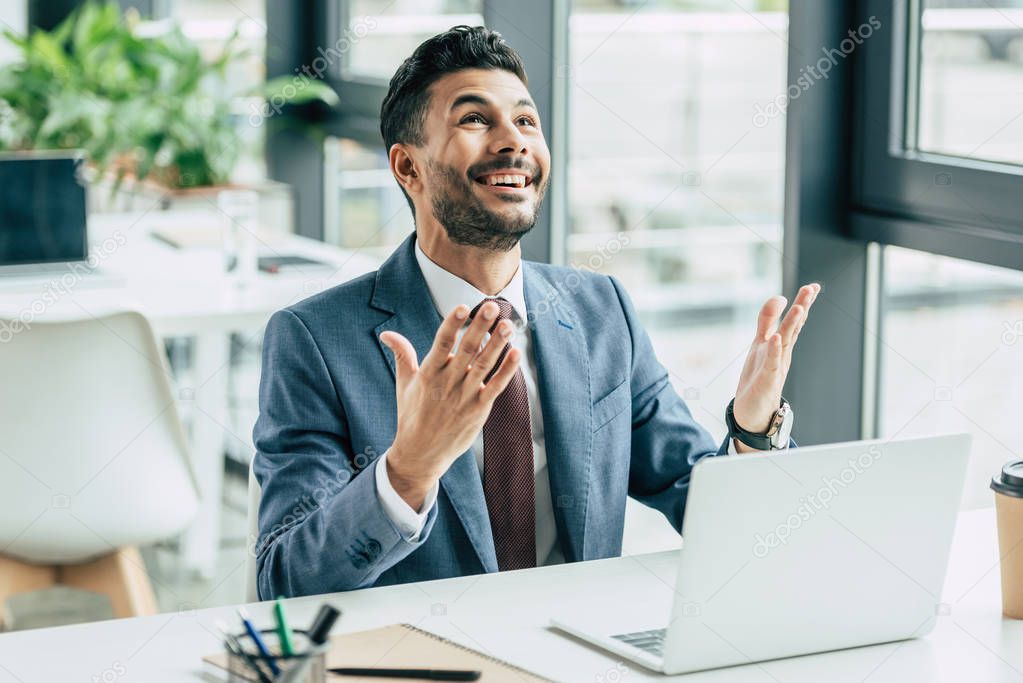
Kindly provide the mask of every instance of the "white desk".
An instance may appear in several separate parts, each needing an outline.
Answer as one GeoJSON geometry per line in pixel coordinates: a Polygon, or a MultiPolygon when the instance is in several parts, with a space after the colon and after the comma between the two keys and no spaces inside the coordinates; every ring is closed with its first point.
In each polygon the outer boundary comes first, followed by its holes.
{"type": "MultiPolygon", "coordinates": [[[[669,552],[357,591],[287,601],[292,625],[307,625],[321,602],[327,600],[345,612],[335,631],[355,631],[404,620],[559,680],[604,683],[677,680],[699,682],[802,682],[901,683],[923,681],[996,683],[1023,680],[1023,623],[1001,618],[994,515],[990,509],[961,514],[944,595],[949,610],[929,636],[913,640],[668,678],[649,672],[546,628],[550,616],[603,603],[609,608],[649,613],[652,625],[666,620],[673,595],[676,555],[669,552]]],[[[234,609],[225,607],[0,635],[0,683],[23,683],[103,679],[104,671],[123,670],[116,680],[156,683],[202,680],[201,656],[221,648],[213,622],[219,618],[235,624],[234,609]]],[[[258,622],[272,624],[269,602],[247,608],[258,622]]]]}
{"type": "Polygon", "coordinates": [[[245,435],[232,435],[227,427],[227,373],[229,357],[229,332],[240,332],[255,340],[272,312],[335,285],[377,268],[379,262],[366,256],[293,235],[260,235],[260,255],[301,255],[330,264],[332,268],[302,268],[275,275],[259,273],[252,284],[242,288],[232,276],[224,273],[222,252],[216,248],[177,249],[153,238],[149,233],[155,226],[207,221],[216,235],[219,218],[215,213],[152,212],[90,217],[90,247],[98,258],[98,275],[75,279],[65,267],[44,276],[0,276],[0,317],[28,316],[34,321],[97,316],[106,311],[132,309],[145,313],[158,335],[191,337],[193,341],[195,387],[182,387],[180,398],[193,403],[192,457],[201,492],[201,506],[191,529],[183,536],[183,565],[208,577],[214,576],[220,528],[219,518],[225,437],[246,440],[245,435]],[[64,288],[54,287],[64,276],[64,288]]]}

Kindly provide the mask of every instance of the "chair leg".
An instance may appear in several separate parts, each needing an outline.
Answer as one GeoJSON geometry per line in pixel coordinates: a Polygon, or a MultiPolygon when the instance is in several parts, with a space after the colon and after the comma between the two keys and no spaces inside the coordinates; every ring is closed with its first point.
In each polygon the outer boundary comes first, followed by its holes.
{"type": "Polygon", "coordinates": [[[59,582],[65,585],[103,594],[110,598],[114,617],[143,616],[158,613],[157,602],[143,562],[138,549],[132,545],[82,564],[61,566],[59,573],[59,582]]]}
{"type": "Polygon", "coordinates": [[[5,630],[5,623],[10,619],[4,619],[7,615],[6,604],[7,600],[14,595],[52,587],[57,581],[57,569],[52,566],[31,564],[6,556],[0,555],[0,631],[5,630]]]}

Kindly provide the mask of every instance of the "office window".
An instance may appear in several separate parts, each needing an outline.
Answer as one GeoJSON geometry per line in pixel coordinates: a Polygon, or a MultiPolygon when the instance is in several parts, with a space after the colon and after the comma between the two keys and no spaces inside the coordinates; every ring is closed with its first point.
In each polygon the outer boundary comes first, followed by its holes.
{"type": "Polygon", "coordinates": [[[972,433],[973,444],[963,503],[969,508],[991,504],[990,479],[1007,459],[1019,456],[1019,446],[1023,439],[1023,423],[1019,418],[1019,406],[1023,405],[1023,272],[891,246],[885,248],[885,280],[880,347],[881,371],[880,437],[891,438],[959,431],[972,433]]]}
{"type": "Polygon", "coordinates": [[[327,194],[325,200],[324,241],[383,259],[414,229],[413,219],[404,196],[393,177],[382,144],[365,144],[348,138],[327,138],[324,149],[327,194]]]}
{"type": "MultiPolygon", "coordinates": [[[[27,23],[27,2],[10,2],[8,3],[0,3],[0,25],[16,34],[24,34],[27,23]]],[[[0,40],[0,65],[19,59],[20,52],[15,45],[5,40],[0,40]]]]}
{"type": "Polygon", "coordinates": [[[236,33],[235,52],[241,56],[229,65],[226,81],[237,96],[232,105],[232,112],[237,118],[237,132],[240,155],[233,176],[234,182],[258,182],[267,177],[264,153],[264,127],[249,124],[251,113],[262,111],[262,99],[251,95],[265,79],[266,21],[265,2],[258,0],[170,0],[169,13],[175,21],[180,22],[184,33],[198,44],[208,59],[214,59],[223,51],[226,41],[236,33]]]}
{"type": "MultiPolygon", "coordinates": [[[[571,264],[615,276],[627,287],[678,389],[689,397],[699,419],[718,434],[724,435],[723,408],[732,395],[760,304],[780,289],[784,117],[763,121],[754,117],[757,107],[785,91],[787,15],[780,11],[758,11],[759,3],[746,3],[750,10],[725,0],[699,3],[700,11],[686,11],[669,2],[650,2],[638,8],[593,2],[579,3],[571,19],[570,149],[568,259],[571,264]]],[[[783,10],[781,3],[769,3],[771,10],[783,10]]]]}
{"type": "Polygon", "coordinates": [[[923,151],[1004,162],[1023,163],[1023,40],[1023,0],[922,0],[921,45],[918,119],[918,148],[923,151]]]}
{"type": "Polygon", "coordinates": [[[853,209],[850,234],[858,238],[1014,268],[1023,262],[1023,218],[1016,200],[1023,188],[1023,176],[1015,164],[1023,163],[1023,105],[1019,23],[1023,18],[1022,0],[861,0],[855,20],[875,27],[867,45],[856,52],[858,80],[855,102],[853,209]]]}
{"type": "Polygon", "coordinates": [[[365,77],[389,80],[400,63],[425,39],[458,24],[483,25],[482,0],[354,0],[339,3],[339,19],[343,27],[342,35],[350,41],[351,48],[346,52],[342,64],[345,77],[365,77]]]}
{"type": "MultiPolygon", "coordinates": [[[[758,307],[771,295],[780,292],[785,116],[756,116],[786,90],[787,16],[785,2],[651,2],[639,5],[595,0],[575,3],[570,25],[569,213],[567,259],[571,265],[619,277],[630,294],[677,391],[684,397],[697,419],[719,439],[726,433],[723,412],[732,395],[754,331],[758,307]]],[[[630,504],[625,553],[675,546],[679,539],[656,513],[630,504]]]]}

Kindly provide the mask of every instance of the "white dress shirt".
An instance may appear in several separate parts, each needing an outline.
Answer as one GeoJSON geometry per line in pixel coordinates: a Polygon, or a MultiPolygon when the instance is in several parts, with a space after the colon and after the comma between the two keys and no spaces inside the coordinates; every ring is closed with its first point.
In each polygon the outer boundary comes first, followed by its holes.
{"type": "MultiPolygon", "coordinates": [[[[520,366],[526,386],[532,433],[535,487],[536,560],[538,565],[565,562],[557,541],[557,535],[547,467],[543,419],[537,385],[537,370],[529,332],[525,322],[527,317],[521,263],[513,278],[503,290],[494,296],[505,298],[512,306],[515,331],[509,342],[522,353],[520,366]]],[[[428,258],[416,240],[415,255],[438,313],[444,317],[460,304],[468,305],[470,310],[486,298],[492,298],[462,279],[445,270],[428,258]]],[[[438,490],[436,483],[428,494],[419,512],[414,511],[395,491],[386,473],[386,452],[377,460],[375,475],[379,499],[387,514],[406,540],[417,541],[430,511],[435,504],[438,490]]],[[[485,456],[482,429],[471,446],[482,480],[485,456]]]]}

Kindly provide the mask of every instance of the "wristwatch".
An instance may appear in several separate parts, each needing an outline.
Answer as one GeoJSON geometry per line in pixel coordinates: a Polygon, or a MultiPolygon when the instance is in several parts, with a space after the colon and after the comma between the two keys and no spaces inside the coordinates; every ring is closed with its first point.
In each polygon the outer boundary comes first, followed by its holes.
{"type": "Polygon", "coordinates": [[[782,397],[779,409],[772,416],[767,432],[761,433],[755,433],[747,431],[737,424],[733,413],[734,397],[728,405],[726,411],[726,421],[729,431],[729,436],[737,439],[749,447],[759,450],[780,450],[788,447],[794,417],[794,413],[790,404],[782,397]]]}

